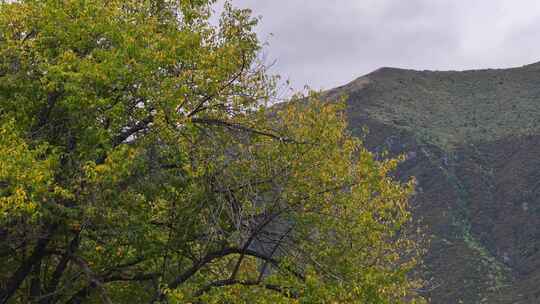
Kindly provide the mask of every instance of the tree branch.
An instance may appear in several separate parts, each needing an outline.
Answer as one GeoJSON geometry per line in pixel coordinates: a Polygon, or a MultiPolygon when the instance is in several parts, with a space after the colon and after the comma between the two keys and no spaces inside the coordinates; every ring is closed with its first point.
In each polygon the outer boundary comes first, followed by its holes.
{"type": "Polygon", "coordinates": [[[16,271],[8,280],[5,286],[6,286],[4,290],[0,290],[0,303],[5,304],[14,294],[19,287],[29,274],[35,265],[40,262],[47,253],[46,248],[50,240],[51,235],[56,229],[58,225],[51,225],[45,235],[39,238],[35,247],[31,255],[24,261],[22,263],[16,271]]]}
{"type": "Polygon", "coordinates": [[[235,130],[243,131],[244,132],[269,137],[278,140],[282,142],[304,144],[307,142],[300,142],[290,138],[285,137],[272,133],[265,131],[258,130],[238,123],[233,122],[229,122],[222,120],[218,119],[206,118],[192,118],[191,120],[193,123],[211,125],[220,126],[235,130]]]}
{"type": "Polygon", "coordinates": [[[80,242],[80,231],[78,231],[75,236],[70,242],[66,251],[63,255],[60,261],[55,269],[53,273],[50,281],[46,289],[46,294],[50,294],[52,296],[42,298],[39,303],[42,304],[46,304],[54,302],[54,295],[63,274],[67,268],[70,258],[75,252],[79,246],[80,242]]]}
{"type": "Polygon", "coordinates": [[[108,296],[102,282],[98,276],[91,270],[86,261],[85,261],[81,258],[73,255],[72,257],[71,255],[72,260],[76,263],[87,276],[92,284],[100,291],[100,295],[102,300],[105,304],[112,304],[111,300],[108,296]]]}
{"type": "Polygon", "coordinates": [[[150,115],[145,118],[137,122],[136,124],[129,128],[123,131],[115,137],[114,137],[112,142],[113,146],[118,146],[131,136],[140,131],[146,129],[151,122],[153,122],[154,116],[150,115]]]}
{"type": "Polygon", "coordinates": [[[247,280],[245,281],[233,279],[229,279],[225,280],[215,281],[207,285],[196,292],[194,296],[198,297],[209,291],[212,288],[228,286],[232,285],[253,286],[259,286],[269,290],[274,291],[280,293],[286,297],[295,299],[299,297],[298,293],[293,291],[289,288],[278,285],[272,284],[263,284],[259,281],[247,280]]]}
{"type": "MultiPolygon", "coordinates": [[[[137,274],[133,275],[122,274],[110,275],[100,280],[102,283],[106,283],[123,281],[125,282],[132,281],[136,282],[156,280],[158,273],[147,273],[149,274],[141,273],[137,274]]],[[[90,284],[82,288],[72,295],[70,299],[65,304],[82,304],[85,298],[87,298],[94,289],[99,286],[94,282],[90,282],[90,284]]]]}
{"type": "MultiPolygon", "coordinates": [[[[181,274],[168,284],[168,288],[173,289],[177,288],[180,285],[185,282],[194,275],[202,268],[216,259],[224,257],[233,254],[242,254],[255,257],[269,262],[275,266],[279,266],[279,262],[271,257],[265,255],[261,253],[257,252],[253,250],[233,247],[225,248],[219,251],[213,252],[208,254],[202,259],[196,263],[190,268],[181,274]]],[[[154,303],[157,301],[161,301],[165,298],[165,294],[160,293],[150,302],[154,303]]]]}
{"type": "Polygon", "coordinates": [[[191,117],[200,112],[206,109],[208,107],[204,107],[204,104],[211,100],[213,98],[217,95],[222,93],[226,88],[230,86],[241,76],[244,71],[246,66],[246,62],[245,58],[242,53],[242,63],[238,73],[234,74],[234,76],[226,83],[221,87],[218,89],[217,93],[212,95],[212,94],[207,96],[201,100],[197,106],[187,115],[187,117],[191,117]]]}

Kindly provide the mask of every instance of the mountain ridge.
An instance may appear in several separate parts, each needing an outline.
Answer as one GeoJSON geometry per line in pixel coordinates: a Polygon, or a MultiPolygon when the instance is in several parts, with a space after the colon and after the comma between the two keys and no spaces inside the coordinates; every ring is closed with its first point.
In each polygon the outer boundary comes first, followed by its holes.
{"type": "Polygon", "coordinates": [[[356,102],[363,105],[368,113],[383,122],[401,127],[408,127],[413,132],[429,137],[431,142],[447,150],[470,140],[500,139],[512,135],[521,135],[536,134],[540,129],[540,109],[538,102],[540,95],[540,64],[531,64],[519,68],[472,70],[459,72],[449,71],[420,71],[391,68],[382,68],[357,79],[344,86],[326,92],[331,97],[343,93],[357,95],[361,92],[363,96],[356,102]],[[378,98],[370,98],[374,94],[378,98]]]}
{"type": "Polygon", "coordinates": [[[414,176],[418,181],[417,193],[411,201],[415,215],[432,239],[426,258],[426,276],[431,282],[424,293],[434,303],[536,303],[540,301],[540,227],[540,132],[540,62],[515,68],[456,71],[419,71],[395,68],[381,68],[337,88],[324,92],[323,96],[331,101],[345,95],[350,129],[354,134],[365,138],[365,145],[375,153],[382,155],[385,150],[391,155],[406,154],[408,159],[398,168],[397,176],[404,180],[414,176]],[[363,132],[365,126],[369,131],[368,135],[363,132]]]}

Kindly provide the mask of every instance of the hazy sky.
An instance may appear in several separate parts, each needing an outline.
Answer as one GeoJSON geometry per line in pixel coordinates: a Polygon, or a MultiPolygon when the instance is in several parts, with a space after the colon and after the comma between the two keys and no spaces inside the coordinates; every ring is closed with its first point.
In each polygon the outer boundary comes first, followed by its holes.
{"type": "Polygon", "coordinates": [[[236,0],[231,0],[235,6],[252,8],[255,16],[262,15],[262,20],[257,30],[262,40],[270,42],[266,50],[268,62],[277,61],[272,71],[290,79],[297,89],[307,84],[316,89],[331,88],[348,82],[379,67],[386,66],[418,69],[455,70],[482,68],[512,67],[540,61],[540,0],[534,0],[236,0]]]}

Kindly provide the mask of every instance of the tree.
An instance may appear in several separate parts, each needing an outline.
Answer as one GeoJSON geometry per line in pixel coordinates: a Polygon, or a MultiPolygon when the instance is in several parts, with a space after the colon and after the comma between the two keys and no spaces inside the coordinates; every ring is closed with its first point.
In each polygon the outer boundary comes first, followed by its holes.
{"type": "Polygon", "coordinates": [[[268,107],[276,86],[256,57],[261,47],[252,29],[257,23],[247,10],[236,9],[227,4],[218,26],[209,22],[213,1],[27,0],[0,4],[0,283],[0,303],[332,303],[392,303],[421,301],[413,291],[418,282],[410,276],[421,250],[406,228],[411,219],[406,202],[413,190],[413,181],[402,185],[388,175],[400,160],[377,161],[347,130],[342,103],[319,103],[317,95],[293,98],[289,103],[268,107]]]}

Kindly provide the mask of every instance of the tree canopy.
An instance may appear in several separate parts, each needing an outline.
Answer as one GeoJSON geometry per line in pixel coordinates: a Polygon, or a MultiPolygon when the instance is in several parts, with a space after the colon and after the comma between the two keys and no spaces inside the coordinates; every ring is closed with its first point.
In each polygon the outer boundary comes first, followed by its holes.
{"type": "Polygon", "coordinates": [[[419,282],[411,275],[422,249],[408,227],[411,217],[407,201],[414,189],[414,181],[402,184],[390,176],[400,159],[379,160],[362,146],[362,141],[349,135],[342,102],[320,102],[317,94],[292,98],[288,103],[272,105],[277,81],[257,58],[262,46],[253,30],[257,23],[247,10],[226,5],[217,25],[211,22],[213,0],[24,0],[0,3],[0,270],[0,303],[416,303],[422,300],[415,292],[419,282]]]}

